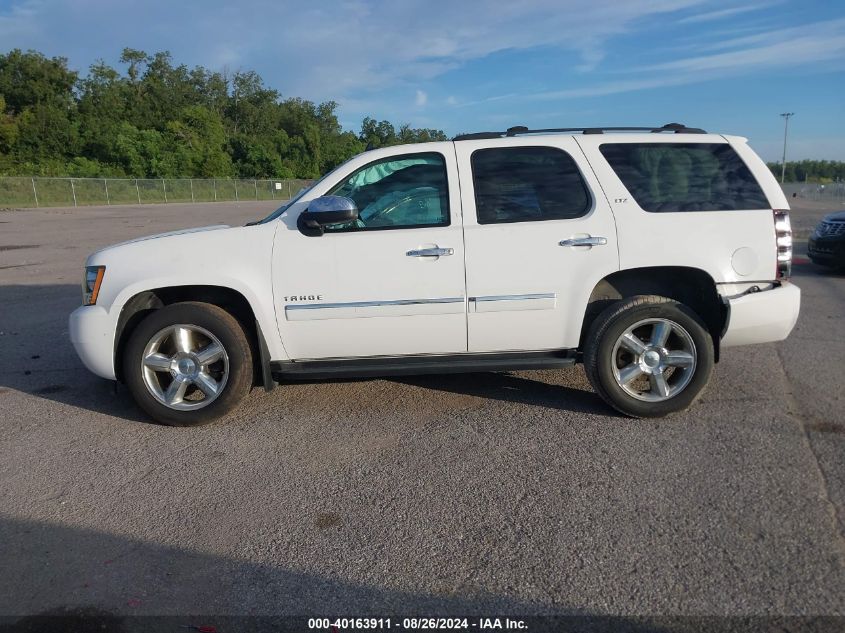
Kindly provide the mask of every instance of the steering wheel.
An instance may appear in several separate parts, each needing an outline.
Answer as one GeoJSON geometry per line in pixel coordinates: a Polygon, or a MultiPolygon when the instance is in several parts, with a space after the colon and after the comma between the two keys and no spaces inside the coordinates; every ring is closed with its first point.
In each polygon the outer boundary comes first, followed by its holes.
{"type": "Polygon", "coordinates": [[[392,216],[397,210],[424,215],[428,213],[428,200],[439,195],[435,189],[426,187],[415,189],[400,197],[392,201],[383,208],[376,211],[366,218],[364,220],[367,226],[385,226],[395,224],[392,220],[392,216]]]}

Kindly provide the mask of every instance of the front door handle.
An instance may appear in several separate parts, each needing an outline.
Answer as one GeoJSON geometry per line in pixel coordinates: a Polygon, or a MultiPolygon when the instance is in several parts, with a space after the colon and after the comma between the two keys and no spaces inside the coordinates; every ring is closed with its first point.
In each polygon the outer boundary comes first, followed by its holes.
{"type": "Polygon", "coordinates": [[[408,251],[406,255],[410,257],[431,257],[450,256],[454,254],[454,248],[446,248],[434,247],[408,251]]]}
{"type": "Polygon", "coordinates": [[[581,246],[590,246],[607,245],[607,238],[603,237],[584,237],[580,238],[565,239],[559,242],[560,246],[572,247],[581,246]]]}

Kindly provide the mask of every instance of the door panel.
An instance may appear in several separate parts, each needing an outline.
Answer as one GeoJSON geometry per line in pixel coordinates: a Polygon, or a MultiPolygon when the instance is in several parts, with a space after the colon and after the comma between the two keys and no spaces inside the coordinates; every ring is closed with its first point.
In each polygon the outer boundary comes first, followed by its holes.
{"type": "MultiPolygon", "coordinates": [[[[468,351],[473,352],[575,348],[579,343],[581,325],[589,295],[598,281],[619,268],[613,215],[579,148],[571,137],[529,138],[456,142],[464,219],[468,313],[468,351]],[[567,188],[553,182],[549,188],[539,182],[537,187],[523,186],[516,175],[502,174],[501,182],[486,183],[473,179],[473,152],[491,147],[504,149],[543,148],[561,150],[575,161],[575,170],[568,175],[574,188],[577,180],[586,185],[588,197],[579,217],[542,219],[566,214],[565,208],[558,214],[557,206],[564,205],[567,188]],[[564,241],[588,237],[601,237],[598,245],[560,245],[564,241]]],[[[526,162],[525,182],[536,176],[537,168],[526,162]]],[[[571,196],[584,195],[571,187],[571,196]]]]}
{"type": "Polygon", "coordinates": [[[426,162],[405,152],[401,156],[408,158],[402,165],[390,165],[375,176],[359,173],[364,168],[396,157],[396,149],[375,150],[361,155],[306,195],[306,199],[284,214],[277,233],[273,259],[274,299],[281,337],[290,359],[304,359],[458,353],[466,351],[466,306],[464,276],[464,251],[455,157],[453,143],[426,144],[424,154],[439,154],[444,162],[448,187],[440,200],[426,185],[426,162]],[[296,218],[311,199],[334,191],[346,183],[338,193],[357,195],[362,219],[375,228],[348,227],[316,237],[306,237],[296,229],[296,218]],[[401,179],[408,164],[415,168],[406,190],[386,192],[371,188],[385,173],[401,179]],[[429,226],[440,219],[440,210],[447,214],[449,226],[429,226]],[[423,224],[412,229],[390,224],[397,221],[423,224]]]}

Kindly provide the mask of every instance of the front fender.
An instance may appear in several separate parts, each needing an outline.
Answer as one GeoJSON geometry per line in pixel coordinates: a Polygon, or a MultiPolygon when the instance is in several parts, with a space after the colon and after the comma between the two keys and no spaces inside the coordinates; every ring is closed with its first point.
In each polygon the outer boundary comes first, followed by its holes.
{"type": "Polygon", "coordinates": [[[280,337],[274,311],[271,272],[271,260],[275,223],[196,233],[180,234],[126,244],[96,253],[89,258],[88,265],[104,265],[106,269],[97,304],[106,309],[115,325],[125,305],[134,297],[141,293],[167,288],[191,286],[209,286],[226,288],[242,295],[250,305],[262,332],[273,360],[288,358],[280,337]]]}

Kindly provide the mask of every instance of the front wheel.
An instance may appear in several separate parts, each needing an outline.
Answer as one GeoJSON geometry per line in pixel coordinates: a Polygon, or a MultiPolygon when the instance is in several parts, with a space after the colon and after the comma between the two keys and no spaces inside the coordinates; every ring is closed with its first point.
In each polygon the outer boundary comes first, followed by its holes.
{"type": "Polygon", "coordinates": [[[141,322],[130,337],[123,359],[123,371],[126,384],[140,407],[158,422],[173,426],[192,426],[207,423],[223,415],[235,407],[251,388],[253,376],[252,350],[240,322],[219,306],[198,302],[184,302],[170,305],[154,312],[141,322]]]}
{"type": "Polygon", "coordinates": [[[618,411],[633,417],[660,417],[688,408],[699,396],[708,382],[714,363],[714,354],[712,338],[698,316],[686,306],[668,298],[657,296],[636,296],[621,301],[607,308],[592,325],[585,345],[584,362],[589,381],[598,394],[618,411]]]}

